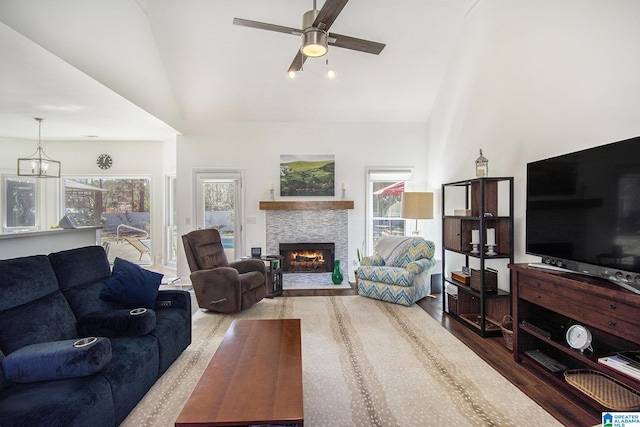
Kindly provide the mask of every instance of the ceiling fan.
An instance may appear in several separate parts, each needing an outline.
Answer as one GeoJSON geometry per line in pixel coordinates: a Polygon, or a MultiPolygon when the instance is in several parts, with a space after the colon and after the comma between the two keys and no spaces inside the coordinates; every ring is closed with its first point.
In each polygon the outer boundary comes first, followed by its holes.
{"type": "Polygon", "coordinates": [[[313,0],[313,9],[303,14],[303,28],[299,29],[237,18],[232,21],[234,25],[243,26],[301,36],[302,44],[289,68],[289,73],[300,71],[307,57],[322,57],[328,52],[328,45],[377,55],[383,50],[385,44],[375,42],[342,35],[333,32],[329,33],[329,29],[349,0],[326,0],[321,9],[317,11],[316,0],[313,0]]]}

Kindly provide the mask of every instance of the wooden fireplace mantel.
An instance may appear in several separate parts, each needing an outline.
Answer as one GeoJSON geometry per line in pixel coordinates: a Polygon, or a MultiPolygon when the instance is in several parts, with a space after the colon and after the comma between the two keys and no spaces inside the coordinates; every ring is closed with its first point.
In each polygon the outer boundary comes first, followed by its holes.
{"type": "Polygon", "coordinates": [[[343,210],[354,209],[354,200],[342,200],[340,201],[259,201],[259,210],[343,210]]]}

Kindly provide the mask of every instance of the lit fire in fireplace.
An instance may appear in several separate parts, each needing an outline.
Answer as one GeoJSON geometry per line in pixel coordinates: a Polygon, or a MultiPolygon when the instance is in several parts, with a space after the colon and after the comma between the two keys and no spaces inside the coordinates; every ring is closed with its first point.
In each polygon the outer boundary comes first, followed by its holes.
{"type": "Polygon", "coordinates": [[[289,264],[292,271],[313,271],[325,267],[325,259],[322,251],[291,251],[289,254],[289,264]]]}
{"type": "Polygon", "coordinates": [[[280,255],[284,257],[283,262],[283,271],[289,273],[314,273],[331,272],[333,267],[335,246],[335,243],[297,242],[295,243],[280,243],[279,246],[280,255]]]}

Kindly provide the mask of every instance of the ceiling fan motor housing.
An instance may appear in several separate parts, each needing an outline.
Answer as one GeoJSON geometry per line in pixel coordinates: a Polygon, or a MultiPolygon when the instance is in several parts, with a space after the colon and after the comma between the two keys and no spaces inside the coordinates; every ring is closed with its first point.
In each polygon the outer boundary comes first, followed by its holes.
{"type": "Polygon", "coordinates": [[[319,28],[313,27],[313,24],[319,12],[320,11],[314,9],[307,12],[303,15],[303,28],[301,52],[306,56],[311,57],[320,57],[325,55],[328,50],[327,46],[328,42],[327,33],[319,28]]]}
{"type": "Polygon", "coordinates": [[[304,12],[302,23],[302,29],[305,30],[311,28],[316,18],[319,13],[319,10],[313,9],[315,10],[310,10],[305,13],[304,12]]]}

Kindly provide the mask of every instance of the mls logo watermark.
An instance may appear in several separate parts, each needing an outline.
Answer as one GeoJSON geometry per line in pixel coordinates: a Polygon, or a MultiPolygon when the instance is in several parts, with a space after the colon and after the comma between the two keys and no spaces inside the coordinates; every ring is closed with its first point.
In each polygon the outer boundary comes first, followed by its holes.
{"type": "Polygon", "coordinates": [[[640,427],[640,412],[606,412],[602,414],[602,427],[640,427]]]}

